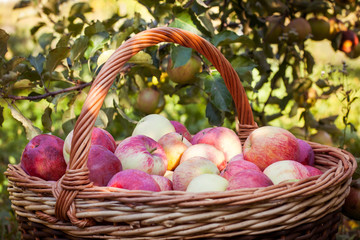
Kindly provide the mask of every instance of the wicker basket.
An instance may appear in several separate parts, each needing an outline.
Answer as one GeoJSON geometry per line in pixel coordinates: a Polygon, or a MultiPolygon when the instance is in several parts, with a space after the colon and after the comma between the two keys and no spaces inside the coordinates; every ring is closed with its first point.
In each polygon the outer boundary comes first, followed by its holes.
{"type": "Polygon", "coordinates": [[[321,176],[312,177],[293,183],[285,183],[263,188],[256,188],[207,193],[191,193],[179,191],[152,192],[144,191],[134,191],[103,187],[94,187],[89,180],[86,165],[90,144],[91,132],[103,101],[120,68],[134,55],[141,50],[161,42],[172,42],[194,49],[203,55],[215,66],[222,76],[234,100],[238,115],[239,136],[242,141],[257,127],[254,121],[249,103],[238,76],[230,64],[216,48],[204,39],[192,33],[174,28],[162,27],[141,32],[124,43],[108,60],[93,83],[75,127],[71,150],[69,170],[58,182],[45,181],[39,178],[28,176],[19,165],[9,165],[6,172],[9,182],[8,189],[13,208],[16,213],[23,239],[193,239],[197,238],[216,239],[334,239],[340,219],[340,209],[348,193],[352,175],[356,167],[356,162],[353,156],[347,152],[339,149],[310,142],[315,154],[316,166],[324,172],[321,176]]]}

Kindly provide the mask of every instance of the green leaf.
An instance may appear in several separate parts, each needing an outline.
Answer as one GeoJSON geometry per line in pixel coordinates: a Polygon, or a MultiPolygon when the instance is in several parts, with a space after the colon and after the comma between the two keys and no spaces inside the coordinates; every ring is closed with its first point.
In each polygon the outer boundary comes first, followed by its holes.
{"type": "Polygon", "coordinates": [[[74,36],[76,36],[80,34],[81,33],[84,26],[84,23],[83,22],[77,23],[75,23],[71,22],[68,27],[69,32],[74,36]]]}
{"type": "Polygon", "coordinates": [[[62,118],[62,123],[63,121],[62,127],[63,131],[67,134],[74,128],[76,121],[75,109],[75,105],[73,103],[69,103],[69,108],[63,113],[62,118]]]}
{"type": "Polygon", "coordinates": [[[43,6],[43,12],[48,15],[51,13],[57,15],[59,14],[59,1],[55,0],[49,0],[45,2],[43,6]]]}
{"type": "Polygon", "coordinates": [[[192,49],[190,48],[185,47],[181,46],[176,46],[172,45],[171,50],[171,58],[173,62],[173,66],[174,68],[179,67],[184,65],[190,60],[192,52],[192,49]]]}
{"type": "Polygon", "coordinates": [[[216,46],[221,46],[228,45],[232,43],[239,42],[250,48],[255,48],[256,45],[255,44],[249,37],[244,35],[240,36],[238,35],[234,32],[227,30],[225,30],[214,36],[212,40],[211,41],[212,44],[216,46]]]}
{"type": "Polygon", "coordinates": [[[231,64],[240,77],[241,81],[251,82],[252,82],[252,71],[257,65],[253,60],[245,56],[240,55],[231,61],[231,64]]]}
{"type": "Polygon", "coordinates": [[[151,55],[143,51],[141,51],[137,53],[137,54],[130,58],[130,61],[129,59],[128,63],[141,64],[153,64],[153,61],[151,55]]]}
{"type": "Polygon", "coordinates": [[[56,113],[57,111],[57,107],[59,103],[67,98],[67,96],[71,94],[71,92],[64,92],[66,93],[57,94],[53,99],[51,103],[54,104],[54,109],[56,113]]]}
{"type": "MultiPolygon", "coordinates": [[[[228,90],[223,80],[218,72],[214,72],[213,76],[209,75],[206,77],[201,77],[205,82],[205,92],[209,95],[209,99],[212,104],[218,109],[221,111],[231,112],[232,101],[233,101],[229,91],[228,90]]],[[[201,74],[199,75],[203,75],[205,74],[201,74]]]]}
{"type": "Polygon", "coordinates": [[[169,26],[172,27],[178,28],[189,31],[198,35],[202,35],[202,33],[198,30],[196,26],[193,22],[189,13],[184,11],[177,15],[175,19],[169,26]]]}
{"type": "Polygon", "coordinates": [[[80,36],[79,38],[75,40],[74,44],[71,49],[70,52],[70,58],[72,62],[73,62],[82,57],[88,47],[89,42],[89,38],[86,36],[80,36]]]}
{"type": "Polygon", "coordinates": [[[85,56],[87,59],[92,56],[99,50],[108,42],[109,38],[109,34],[106,32],[99,32],[101,33],[97,33],[90,37],[90,47],[86,50],[85,55],[85,56]]]}
{"type": "Polygon", "coordinates": [[[56,46],[57,48],[60,47],[66,47],[68,46],[71,35],[70,34],[66,34],[62,36],[58,42],[56,46]]]}
{"type": "Polygon", "coordinates": [[[44,114],[43,114],[41,119],[42,123],[42,124],[47,131],[51,132],[52,120],[51,118],[52,110],[50,107],[47,107],[44,112],[44,114]]]}
{"type": "Polygon", "coordinates": [[[106,30],[106,29],[103,23],[98,20],[95,23],[85,28],[84,32],[86,36],[90,37],[95,34],[98,33],[107,31],[106,30]]]}
{"type": "Polygon", "coordinates": [[[40,54],[36,57],[30,56],[28,59],[31,64],[35,69],[40,76],[43,70],[43,66],[45,61],[45,57],[41,54],[40,54]]]}
{"type": "Polygon", "coordinates": [[[54,38],[54,35],[51,33],[45,33],[40,36],[38,42],[39,40],[39,45],[45,50],[48,45],[49,47],[51,43],[54,38]]]}
{"type": "Polygon", "coordinates": [[[206,108],[206,117],[208,118],[209,124],[216,126],[220,126],[223,125],[224,121],[224,114],[220,111],[210,102],[208,102],[206,108]]]}
{"type": "Polygon", "coordinates": [[[7,43],[10,36],[2,29],[0,29],[0,56],[5,56],[5,54],[7,51],[7,43]]]}
{"type": "Polygon", "coordinates": [[[99,56],[97,60],[97,65],[98,67],[105,63],[114,52],[116,50],[108,50],[103,52],[99,55],[99,56]]]}
{"type": "Polygon", "coordinates": [[[106,128],[108,124],[109,121],[107,116],[105,112],[102,110],[100,110],[96,120],[95,122],[95,126],[102,128],[106,128]]]}
{"type": "Polygon", "coordinates": [[[4,107],[0,106],[0,126],[1,128],[4,121],[4,118],[3,113],[4,107]]]}
{"type": "Polygon", "coordinates": [[[92,11],[92,9],[89,3],[87,2],[80,2],[72,5],[70,10],[69,15],[71,17],[75,17],[82,14],[87,13],[92,11]]]}
{"type": "Polygon", "coordinates": [[[30,140],[34,137],[40,134],[41,134],[41,130],[33,125],[31,121],[27,118],[20,112],[10,104],[8,104],[8,106],[11,111],[12,116],[24,126],[26,132],[26,136],[28,140],[30,140]]]}
{"type": "Polygon", "coordinates": [[[70,55],[70,48],[66,47],[59,47],[50,51],[47,57],[46,62],[46,70],[50,72],[52,72],[61,61],[70,55]]]}
{"type": "Polygon", "coordinates": [[[202,14],[204,15],[199,15],[198,18],[201,23],[204,27],[210,34],[212,36],[214,35],[215,29],[211,21],[207,16],[206,14],[202,14]]]}

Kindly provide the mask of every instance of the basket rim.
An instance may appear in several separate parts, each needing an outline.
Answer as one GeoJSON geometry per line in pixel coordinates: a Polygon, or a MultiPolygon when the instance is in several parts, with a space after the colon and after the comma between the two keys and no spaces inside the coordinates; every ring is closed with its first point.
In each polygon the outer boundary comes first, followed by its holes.
{"type": "MultiPolygon", "coordinates": [[[[343,159],[335,166],[330,168],[325,172],[322,175],[309,177],[295,182],[285,182],[270,186],[265,187],[249,188],[230,190],[223,192],[205,192],[195,193],[183,191],[174,191],[176,190],[155,192],[143,190],[130,190],[111,187],[94,186],[84,189],[79,192],[79,195],[82,196],[81,192],[86,193],[93,189],[104,194],[110,194],[121,196],[127,195],[130,196],[140,196],[144,197],[151,196],[173,196],[175,197],[182,196],[193,200],[211,198],[240,196],[261,195],[271,194],[275,191],[281,189],[281,194],[275,193],[276,199],[285,199],[291,196],[298,196],[299,192],[303,196],[314,194],[324,190],[327,188],[312,187],[316,185],[326,184],[328,187],[330,179],[334,179],[330,183],[338,184],[351,178],[357,166],[356,158],[350,153],[345,150],[308,141],[307,142],[313,147],[318,147],[314,149],[315,156],[328,155],[343,156],[343,159]],[[347,167],[343,167],[343,162],[348,162],[347,167]],[[311,192],[307,191],[309,187],[313,190],[311,192]]],[[[42,186],[45,188],[61,188],[60,181],[47,181],[37,177],[30,176],[21,168],[20,164],[9,164],[6,172],[5,173],[9,180],[14,180],[24,186],[34,186],[32,187],[42,186]]]]}

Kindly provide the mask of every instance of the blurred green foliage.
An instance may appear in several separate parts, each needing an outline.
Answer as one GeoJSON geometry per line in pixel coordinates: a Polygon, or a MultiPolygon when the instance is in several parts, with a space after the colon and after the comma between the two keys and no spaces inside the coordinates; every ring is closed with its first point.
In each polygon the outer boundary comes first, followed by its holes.
{"type": "MultiPolygon", "coordinates": [[[[238,74],[246,91],[258,125],[276,125],[292,130],[298,137],[312,140],[312,136],[321,131],[330,135],[334,146],[344,148],[360,158],[360,105],[358,99],[359,69],[353,69],[354,62],[359,60],[355,54],[357,46],[353,46],[352,53],[341,53],[342,31],[350,30],[359,36],[359,7],[357,3],[341,4],[337,1],[315,0],[290,1],[274,0],[245,1],[227,0],[204,0],[118,1],[21,1],[13,6],[15,12],[31,12],[31,16],[24,26],[15,24],[12,34],[0,28],[0,171],[5,172],[8,163],[14,164],[19,162],[22,150],[30,138],[39,133],[51,133],[64,139],[73,127],[91,83],[110,54],[128,38],[143,30],[160,26],[170,26],[185,29],[200,35],[216,46],[228,59],[238,74]],[[342,21],[342,29],[333,36],[319,42],[313,41],[310,33],[304,40],[293,41],[292,32],[284,32],[285,26],[292,20],[300,17],[309,19],[316,16],[342,21]],[[322,54],[334,59],[340,56],[345,62],[335,65],[319,60],[322,54]],[[273,32],[273,19],[282,32],[270,41],[268,34],[273,32]],[[328,51],[319,51],[318,47],[328,46],[328,51]]],[[[106,99],[96,124],[105,127],[118,141],[130,135],[136,121],[145,115],[134,108],[138,92],[147,87],[157,88],[165,97],[165,107],[161,114],[185,124],[193,134],[209,125],[224,125],[235,129],[236,120],[233,101],[227,101],[230,93],[225,89],[221,78],[206,59],[202,58],[204,71],[196,76],[197,80],[194,84],[175,84],[166,75],[166,66],[169,55],[177,65],[183,65],[192,53],[176,45],[164,43],[146,49],[130,61],[116,79],[106,99]]],[[[1,206],[1,239],[16,238],[16,229],[6,190],[7,180],[0,174],[1,206]]]]}

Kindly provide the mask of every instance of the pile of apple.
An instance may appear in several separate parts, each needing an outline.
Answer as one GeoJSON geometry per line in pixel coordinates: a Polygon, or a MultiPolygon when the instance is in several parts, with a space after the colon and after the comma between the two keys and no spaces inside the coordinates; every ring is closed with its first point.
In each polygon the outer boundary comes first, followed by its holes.
{"type": "MultiPolygon", "coordinates": [[[[261,127],[253,131],[242,146],[238,136],[233,130],[225,127],[213,127],[204,129],[192,136],[184,125],[176,121],[171,121],[159,114],[150,114],[139,121],[131,135],[117,144],[111,134],[100,128],[94,127],[91,138],[91,145],[88,157],[87,166],[89,170],[89,179],[97,186],[106,186],[132,190],[165,191],[173,190],[195,192],[220,191],[231,190],[243,188],[264,187],[285,182],[291,182],[323,173],[314,166],[314,151],[307,142],[297,138],[290,132],[282,128],[269,126],[261,127]]],[[[21,158],[21,166],[27,174],[39,177],[48,181],[56,181],[62,177],[68,167],[73,132],[70,132],[64,141],[56,136],[44,134],[35,137],[26,145],[21,158]]]]}

